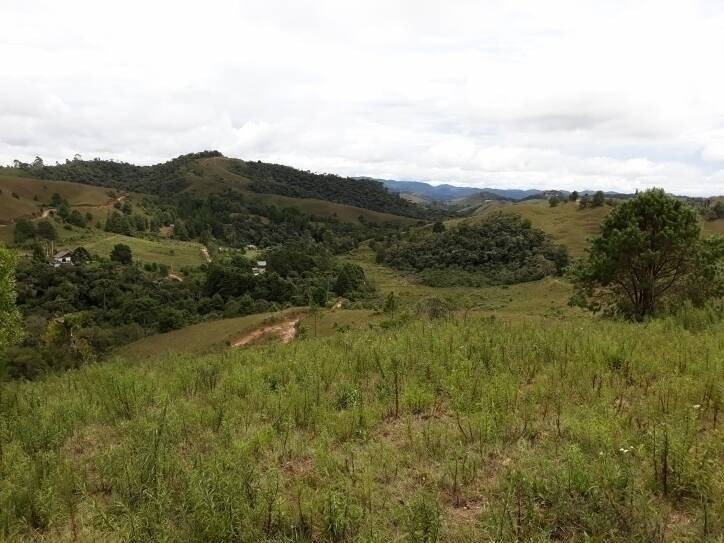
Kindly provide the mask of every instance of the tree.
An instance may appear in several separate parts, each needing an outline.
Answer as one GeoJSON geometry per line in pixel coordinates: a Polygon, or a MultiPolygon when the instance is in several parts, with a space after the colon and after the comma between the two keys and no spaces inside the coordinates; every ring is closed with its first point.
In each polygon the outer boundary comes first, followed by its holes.
{"type": "Polygon", "coordinates": [[[38,221],[37,228],[37,235],[49,241],[53,241],[57,238],[57,234],[55,229],[52,223],[46,219],[41,219],[43,220],[38,221]]]}
{"type": "Polygon", "coordinates": [[[15,286],[15,272],[16,256],[9,250],[0,245],[0,353],[5,350],[8,346],[20,340],[22,336],[21,319],[20,314],[15,304],[16,295],[15,286]]]}
{"type": "Polygon", "coordinates": [[[125,265],[132,263],[132,253],[131,249],[128,245],[124,244],[116,244],[113,249],[110,255],[111,262],[112,261],[118,262],[125,265]]]}
{"type": "Polygon", "coordinates": [[[352,292],[364,288],[366,280],[364,272],[360,266],[346,262],[341,268],[334,284],[334,292],[340,296],[345,296],[352,292]]]}
{"type": "Polygon", "coordinates": [[[388,295],[385,301],[383,308],[384,313],[389,314],[394,317],[394,314],[398,306],[398,301],[393,291],[391,291],[388,295]]]}
{"type": "Polygon", "coordinates": [[[605,202],[605,196],[603,192],[599,190],[594,195],[591,202],[591,207],[598,207],[602,206],[605,202]]]}
{"type": "Polygon", "coordinates": [[[435,233],[440,233],[445,231],[445,226],[442,222],[438,221],[434,223],[432,230],[435,233]]]}
{"type": "MultiPolygon", "coordinates": [[[[86,223],[85,217],[77,210],[72,210],[66,218],[68,223],[78,227],[85,227],[86,223]]],[[[59,209],[63,209],[62,207],[59,209]]]]}
{"type": "Polygon", "coordinates": [[[550,207],[557,207],[560,202],[560,200],[557,195],[556,197],[555,195],[549,198],[549,203],[550,207]]]}
{"type": "Polygon", "coordinates": [[[36,231],[35,226],[32,222],[26,219],[18,219],[15,225],[14,236],[14,240],[16,244],[20,244],[24,243],[29,240],[34,239],[36,235],[36,231]]]}
{"type": "Polygon", "coordinates": [[[637,320],[655,314],[667,297],[677,300],[690,299],[696,283],[710,279],[698,278],[703,267],[715,269],[723,263],[720,252],[708,249],[708,244],[700,240],[700,229],[695,211],[688,205],[668,195],[661,189],[652,189],[639,194],[634,198],[617,206],[602,222],[601,235],[593,240],[588,256],[574,269],[574,278],[577,284],[576,302],[586,304],[590,309],[616,312],[637,320]]]}
{"type": "Polygon", "coordinates": [[[713,219],[719,219],[724,218],[724,201],[718,199],[711,208],[713,219]]]}
{"type": "Polygon", "coordinates": [[[569,194],[568,199],[571,202],[575,202],[578,200],[579,196],[578,192],[574,190],[569,194]]]}
{"type": "Polygon", "coordinates": [[[57,208],[58,207],[64,203],[64,199],[62,197],[59,193],[56,192],[52,194],[51,199],[51,204],[52,206],[57,208]]]}

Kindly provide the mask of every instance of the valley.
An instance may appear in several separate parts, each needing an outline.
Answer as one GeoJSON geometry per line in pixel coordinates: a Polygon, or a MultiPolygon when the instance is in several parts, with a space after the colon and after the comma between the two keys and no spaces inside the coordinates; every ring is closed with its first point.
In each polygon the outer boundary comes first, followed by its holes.
{"type": "Polygon", "coordinates": [[[572,201],[484,199],[462,207],[399,197],[371,179],[358,181],[228,158],[207,150],[153,166],[75,160],[59,166],[0,169],[1,239],[20,256],[13,266],[18,321],[23,335],[0,356],[0,533],[9,540],[358,541],[579,541],[581,532],[603,540],[715,541],[724,527],[721,424],[724,335],[722,220],[662,192],[608,200],[594,206],[572,201]],[[663,299],[657,312],[639,318],[621,291],[591,279],[596,270],[586,254],[608,247],[592,240],[610,234],[608,223],[643,203],[679,217],[693,253],[686,283],[663,299]]]}

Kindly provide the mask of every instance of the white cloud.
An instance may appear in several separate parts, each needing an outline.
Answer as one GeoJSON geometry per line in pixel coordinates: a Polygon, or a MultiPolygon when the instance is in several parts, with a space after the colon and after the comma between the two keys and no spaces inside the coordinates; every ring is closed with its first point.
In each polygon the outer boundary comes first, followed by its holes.
{"type": "Polygon", "coordinates": [[[283,162],[310,170],[488,186],[598,188],[627,191],[654,185],[689,194],[724,193],[721,171],[724,158],[724,73],[718,68],[724,44],[724,6],[715,0],[650,0],[639,2],[456,0],[349,1],[211,0],[203,5],[188,1],[101,3],[89,0],[3,0],[0,16],[7,23],[0,38],[0,162],[43,156],[47,161],[61,160],[76,153],[150,163],[195,150],[216,148],[230,156],[283,162]]]}

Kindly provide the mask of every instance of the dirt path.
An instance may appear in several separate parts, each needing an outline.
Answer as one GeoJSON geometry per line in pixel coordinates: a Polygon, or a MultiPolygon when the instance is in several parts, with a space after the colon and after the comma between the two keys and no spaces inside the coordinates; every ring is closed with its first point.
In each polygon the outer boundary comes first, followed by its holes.
{"type": "Polygon", "coordinates": [[[207,262],[207,263],[211,263],[212,261],[211,256],[210,258],[209,252],[206,246],[202,246],[201,251],[203,255],[207,262]]]}
{"type": "Polygon", "coordinates": [[[277,323],[265,325],[250,332],[237,339],[232,345],[234,347],[241,347],[259,339],[271,336],[277,336],[282,344],[286,344],[293,340],[297,332],[296,326],[301,319],[303,315],[297,315],[286,320],[277,323]]]}
{"type": "Polygon", "coordinates": [[[55,212],[55,208],[48,208],[43,211],[40,218],[43,219],[48,217],[51,213],[55,212]]]}

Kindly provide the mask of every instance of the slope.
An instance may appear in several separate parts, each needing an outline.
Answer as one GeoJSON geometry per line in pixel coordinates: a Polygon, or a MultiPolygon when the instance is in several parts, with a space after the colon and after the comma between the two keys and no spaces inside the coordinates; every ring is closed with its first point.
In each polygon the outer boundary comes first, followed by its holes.
{"type": "Polygon", "coordinates": [[[64,181],[50,181],[15,175],[0,172],[0,223],[8,224],[20,218],[31,218],[40,216],[43,209],[49,207],[52,195],[57,193],[66,200],[75,208],[91,208],[107,205],[115,200],[110,196],[108,187],[103,187],[64,181]]]}
{"type": "MultiPolygon", "coordinates": [[[[575,257],[583,256],[588,245],[588,240],[599,233],[601,220],[613,209],[607,205],[601,207],[580,209],[577,203],[564,203],[552,208],[546,200],[527,200],[522,202],[490,202],[479,209],[473,217],[462,219],[453,219],[447,222],[453,224],[463,221],[469,221],[474,222],[482,220],[496,212],[517,213],[530,220],[533,224],[552,236],[554,241],[567,246],[570,254],[575,257]]],[[[724,219],[701,221],[702,231],[704,235],[724,234],[724,219]]]]}
{"type": "Polygon", "coordinates": [[[184,191],[201,195],[217,193],[223,193],[230,190],[242,195],[248,201],[275,205],[279,207],[295,207],[311,215],[325,217],[332,217],[344,222],[357,222],[361,216],[367,221],[380,223],[393,222],[404,224],[413,224],[417,219],[316,198],[300,198],[277,194],[259,193],[252,190],[253,179],[240,174],[236,164],[242,163],[242,161],[220,157],[198,159],[198,166],[189,177],[189,185],[184,191]]]}
{"type": "Polygon", "coordinates": [[[3,415],[3,468],[0,473],[0,538],[11,540],[76,541],[172,540],[177,541],[544,541],[579,541],[582,534],[595,541],[716,541],[724,534],[724,445],[719,432],[720,405],[714,392],[724,386],[724,328],[721,323],[693,334],[668,321],[639,324],[592,320],[574,321],[547,320],[537,326],[474,318],[463,323],[415,321],[390,333],[354,332],[279,346],[242,349],[204,357],[175,355],[149,361],[128,361],[90,366],[35,382],[1,384],[0,405],[3,415]]]}

